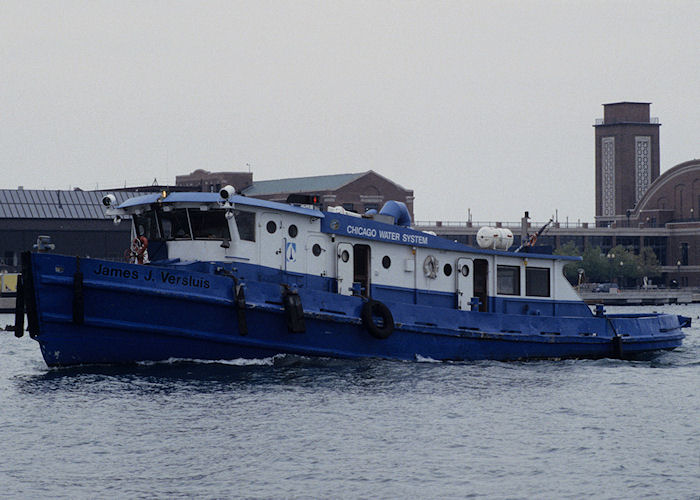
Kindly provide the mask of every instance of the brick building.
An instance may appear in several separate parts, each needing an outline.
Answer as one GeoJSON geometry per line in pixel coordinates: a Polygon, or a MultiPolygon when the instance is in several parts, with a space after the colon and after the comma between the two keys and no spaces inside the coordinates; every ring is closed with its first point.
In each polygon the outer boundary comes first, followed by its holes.
{"type": "Polygon", "coordinates": [[[176,186],[179,188],[188,188],[193,191],[210,192],[217,192],[223,187],[227,185],[234,186],[239,193],[253,184],[253,174],[250,172],[210,172],[202,169],[198,169],[189,174],[176,176],[176,186]]]}
{"type": "Polygon", "coordinates": [[[596,217],[597,225],[604,226],[616,221],[624,220],[629,210],[632,210],[651,185],[660,175],[659,132],[660,125],[657,118],[650,118],[649,103],[620,102],[604,105],[604,118],[596,121],[595,127],[596,217]]]}

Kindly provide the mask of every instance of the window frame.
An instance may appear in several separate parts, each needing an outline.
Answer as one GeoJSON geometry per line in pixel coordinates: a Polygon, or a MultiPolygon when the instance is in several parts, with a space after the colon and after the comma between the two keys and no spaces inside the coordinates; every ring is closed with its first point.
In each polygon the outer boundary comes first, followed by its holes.
{"type": "Polygon", "coordinates": [[[233,212],[234,218],[236,225],[239,239],[242,241],[255,242],[256,240],[256,226],[257,214],[255,211],[235,209],[233,212]],[[250,222],[251,219],[253,224],[248,224],[248,226],[242,225],[247,228],[243,233],[241,232],[242,222],[250,222]],[[251,236],[249,238],[243,236],[251,236]]]}
{"type": "Polygon", "coordinates": [[[227,241],[231,240],[230,229],[227,218],[226,219],[224,210],[208,210],[204,211],[193,208],[189,208],[188,211],[193,240],[227,241]],[[224,229],[225,233],[224,235],[211,237],[205,236],[201,236],[200,232],[204,226],[202,224],[202,228],[196,229],[194,221],[197,217],[208,218],[212,218],[220,216],[224,220],[216,222],[223,222],[222,228],[224,229]]]}
{"type": "Polygon", "coordinates": [[[526,284],[525,289],[526,296],[531,297],[551,297],[551,291],[552,287],[551,280],[551,268],[547,267],[527,266],[525,272],[525,280],[526,284]],[[530,274],[534,273],[537,272],[546,272],[547,279],[546,280],[547,289],[546,290],[547,294],[536,293],[532,290],[532,286],[534,286],[534,279],[530,279],[530,274]]]}
{"type": "Polygon", "coordinates": [[[496,269],[496,291],[497,295],[521,296],[522,291],[520,271],[521,267],[517,265],[497,264],[496,269]],[[503,291],[505,283],[501,280],[508,278],[505,274],[506,271],[511,272],[514,279],[512,291],[503,291]]]}

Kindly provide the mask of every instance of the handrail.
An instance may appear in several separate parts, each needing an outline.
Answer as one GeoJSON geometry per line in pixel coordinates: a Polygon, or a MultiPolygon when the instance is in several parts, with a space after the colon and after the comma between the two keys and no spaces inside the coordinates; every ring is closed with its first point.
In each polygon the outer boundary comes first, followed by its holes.
{"type": "MultiPolygon", "coordinates": [[[[489,227],[501,227],[520,230],[521,226],[521,222],[503,221],[444,221],[435,220],[431,221],[415,221],[412,226],[419,227],[454,227],[477,228],[486,226],[489,227]]],[[[575,228],[596,228],[595,223],[576,221],[561,221],[552,223],[552,228],[562,228],[566,229],[575,228]]],[[[529,221],[530,228],[538,228],[544,226],[546,222],[529,221]]]]}

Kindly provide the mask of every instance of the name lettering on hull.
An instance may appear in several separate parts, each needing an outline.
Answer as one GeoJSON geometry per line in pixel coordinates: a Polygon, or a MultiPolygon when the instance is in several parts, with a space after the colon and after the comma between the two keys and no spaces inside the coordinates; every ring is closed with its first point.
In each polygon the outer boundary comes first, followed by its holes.
{"type": "Polygon", "coordinates": [[[154,270],[146,268],[140,269],[126,269],[104,265],[100,263],[93,272],[96,275],[103,277],[116,278],[128,280],[136,280],[148,282],[156,282],[188,288],[201,288],[206,289],[210,288],[210,284],[208,280],[189,275],[181,276],[168,271],[158,271],[154,273],[154,270]]]}

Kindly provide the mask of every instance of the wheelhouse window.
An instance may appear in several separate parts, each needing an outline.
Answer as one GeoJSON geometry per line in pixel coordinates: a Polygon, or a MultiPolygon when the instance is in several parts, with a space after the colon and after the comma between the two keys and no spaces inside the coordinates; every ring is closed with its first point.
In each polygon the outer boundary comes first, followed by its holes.
{"type": "Polygon", "coordinates": [[[497,293],[504,295],[520,295],[520,266],[513,266],[499,265],[497,268],[497,293]]]}
{"type": "Polygon", "coordinates": [[[189,214],[191,224],[195,239],[205,239],[230,240],[230,233],[224,210],[211,210],[203,211],[195,209],[190,209],[189,214]]]}
{"type": "Polygon", "coordinates": [[[549,297],[551,293],[550,290],[550,269],[548,268],[526,267],[526,296],[549,297]]]}
{"type": "Polygon", "coordinates": [[[182,208],[168,211],[163,210],[159,213],[161,225],[161,233],[166,240],[187,239],[192,239],[187,211],[187,209],[182,208]]]}
{"type": "Polygon", "coordinates": [[[255,241],[255,213],[241,210],[235,210],[234,215],[239,234],[240,240],[255,241]]]}
{"type": "Polygon", "coordinates": [[[134,225],[137,236],[144,236],[149,240],[160,238],[155,211],[149,210],[139,215],[133,215],[134,225]]]}

